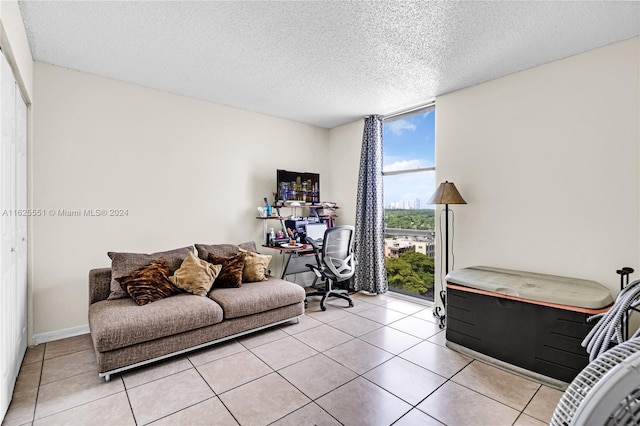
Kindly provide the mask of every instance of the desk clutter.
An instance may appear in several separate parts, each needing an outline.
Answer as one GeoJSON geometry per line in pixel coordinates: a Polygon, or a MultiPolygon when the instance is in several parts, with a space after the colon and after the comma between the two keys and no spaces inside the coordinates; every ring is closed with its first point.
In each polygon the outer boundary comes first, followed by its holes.
{"type": "Polygon", "coordinates": [[[269,228],[266,240],[266,245],[272,247],[285,247],[289,246],[293,247],[305,244],[311,239],[321,245],[325,232],[328,228],[327,223],[314,221],[310,222],[307,220],[291,220],[287,219],[285,222],[285,228],[276,232],[274,228],[269,228]]]}
{"type": "Polygon", "coordinates": [[[296,244],[306,244],[308,236],[317,242],[321,242],[325,231],[335,225],[336,211],[339,207],[334,202],[325,202],[313,204],[296,201],[277,201],[271,206],[264,197],[265,207],[258,207],[259,219],[264,220],[264,246],[279,247],[292,241],[296,244]],[[267,223],[270,219],[280,221],[280,227],[274,227],[267,223]],[[291,215],[283,215],[282,212],[284,208],[293,210],[291,215]],[[307,216],[298,216],[298,208],[305,212],[307,216]]]}

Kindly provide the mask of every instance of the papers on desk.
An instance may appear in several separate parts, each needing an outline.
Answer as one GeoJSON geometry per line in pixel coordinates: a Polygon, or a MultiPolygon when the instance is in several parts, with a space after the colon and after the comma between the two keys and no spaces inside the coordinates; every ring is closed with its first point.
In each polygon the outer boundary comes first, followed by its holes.
{"type": "Polygon", "coordinates": [[[281,246],[279,247],[288,248],[299,248],[303,246],[303,244],[297,243],[295,245],[287,244],[289,243],[284,243],[279,245],[281,246]]]}

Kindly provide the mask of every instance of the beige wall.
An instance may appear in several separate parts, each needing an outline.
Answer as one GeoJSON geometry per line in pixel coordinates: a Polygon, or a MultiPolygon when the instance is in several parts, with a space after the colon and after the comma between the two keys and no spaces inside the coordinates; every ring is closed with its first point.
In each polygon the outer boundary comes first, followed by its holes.
{"type": "MultiPolygon", "coordinates": [[[[33,207],[47,209],[129,209],[128,217],[47,217],[33,220],[33,237],[34,333],[45,333],[86,325],[87,270],[108,265],[107,250],[156,251],[199,242],[261,240],[261,223],[253,217],[262,197],[273,192],[276,168],[320,172],[323,199],[340,203],[340,223],[355,223],[355,202],[363,120],[326,130],[39,63],[34,71],[33,207]],[[301,143],[315,155],[299,155],[301,143]]],[[[640,268],[640,176],[638,39],[632,39],[437,98],[437,180],[453,180],[470,204],[456,208],[456,267],[483,264],[594,279],[615,290],[619,282],[614,271],[621,266],[640,268]]],[[[282,259],[276,256],[273,264],[277,272],[282,259]]]]}
{"type": "Polygon", "coordinates": [[[630,266],[640,271],[640,184],[638,171],[640,150],[639,67],[640,39],[636,38],[482,84],[437,98],[437,181],[452,180],[469,204],[451,207],[455,210],[455,267],[487,265],[596,280],[616,292],[620,284],[615,270],[623,266],[630,266]]]}
{"type": "Polygon", "coordinates": [[[338,203],[340,207],[339,213],[339,224],[348,225],[355,225],[356,198],[359,170],[360,157],[364,124],[364,119],[337,127],[329,131],[329,160],[331,168],[330,180],[334,201],[338,203]]]}
{"type": "MultiPolygon", "coordinates": [[[[481,264],[596,280],[616,292],[619,285],[616,269],[629,265],[640,272],[640,179],[639,42],[636,38],[545,65],[436,98],[437,181],[453,180],[468,204],[455,207],[455,268],[481,264]]],[[[357,174],[362,136],[361,120],[330,130],[330,156],[333,184],[348,217],[354,215],[357,174]]]]}
{"type": "MultiPolygon", "coordinates": [[[[276,185],[276,168],[320,172],[323,197],[331,197],[328,155],[328,130],[172,94],[36,62],[34,76],[34,104],[33,207],[41,209],[128,209],[126,217],[60,217],[49,214],[33,221],[34,334],[39,334],[82,326],[87,323],[87,275],[90,268],[110,266],[107,251],[153,252],[199,243],[239,243],[250,239],[262,243],[262,222],[254,219],[265,195],[271,198],[276,185]]],[[[276,274],[282,261],[276,255],[273,264],[276,274]]],[[[277,254],[267,248],[264,253],[277,254]]]]}

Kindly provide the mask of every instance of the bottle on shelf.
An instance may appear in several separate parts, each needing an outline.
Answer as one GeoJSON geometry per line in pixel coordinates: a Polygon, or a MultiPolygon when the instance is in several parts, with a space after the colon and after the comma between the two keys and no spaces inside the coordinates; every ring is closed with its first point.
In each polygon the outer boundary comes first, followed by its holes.
{"type": "Polygon", "coordinates": [[[268,201],[266,196],[265,198],[264,196],[265,209],[267,218],[268,217],[270,217],[272,213],[272,207],[268,201]]]}
{"type": "Polygon", "coordinates": [[[274,228],[269,228],[269,232],[268,243],[269,246],[275,246],[276,235],[274,231],[274,228]]]}

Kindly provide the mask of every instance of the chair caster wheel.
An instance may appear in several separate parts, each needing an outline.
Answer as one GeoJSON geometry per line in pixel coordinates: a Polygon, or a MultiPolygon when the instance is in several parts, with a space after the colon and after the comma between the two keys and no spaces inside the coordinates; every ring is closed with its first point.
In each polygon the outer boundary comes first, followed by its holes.
{"type": "Polygon", "coordinates": [[[327,307],[326,309],[326,306],[322,305],[324,306],[321,306],[321,310],[324,311],[326,311],[327,307]]]}
{"type": "Polygon", "coordinates": [[[349,307],[353,307],[354,305],[351,301],[349,304],[349,307]]]}

